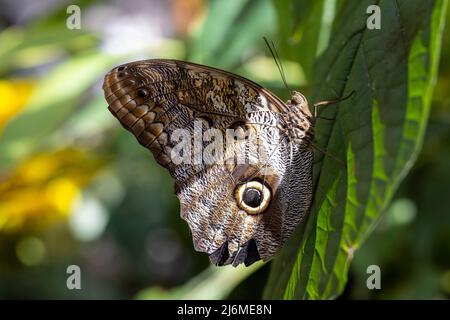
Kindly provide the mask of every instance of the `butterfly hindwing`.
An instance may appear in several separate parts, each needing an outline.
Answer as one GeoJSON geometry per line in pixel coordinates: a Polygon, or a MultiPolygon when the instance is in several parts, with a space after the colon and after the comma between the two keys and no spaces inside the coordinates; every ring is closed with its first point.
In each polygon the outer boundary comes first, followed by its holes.
{"type": "MultiPolygon", "coordinates": [[[[167,168],[175,181],[175,190],[180,201],[181,215],[188,223],[192,233],[195,249],[209,254],[213,262],[220,265],[244,263],[248,265],[261,258],[268,260],[284,242],[304,215],[309,206],[311,191],[312,151],[291,137],[286,118],[290,111],[289,107],[264,88],[246,79],[221,70],[180,61],[155,59],[129,63],[116,68],[106,75],[103,87],[110,110],[126,129],[135,135],[140,144],[152,151],[158,163],[167,168]],[[222,157],[209,161],[207,149],[220,135],[225,146],[230,128],[244,135],[233,138],[232,147],[222,149],[222,157]],[[265,187],[269,191],[271,199],[260,212],[242,204],[243,199],[247,199],[253,195],[260,201],[265,187]],[[174,159],[174,152],[180,145],[180,138],[185,138],[188,145],[189,157],[174,159]],[[251,161],[257,154],[256,147],[261,147],[265,156],[264,161],[251,161]],[[240,163],[234,155],[246,153],[246,161],[240,163]],[[207,129],[215,129],[212,139],[205,139],[207,129]],[[263,189],[242,188],[253,183],[263,189]]],[[[308,125],[307,116],[299,119],[308,125]]]]}

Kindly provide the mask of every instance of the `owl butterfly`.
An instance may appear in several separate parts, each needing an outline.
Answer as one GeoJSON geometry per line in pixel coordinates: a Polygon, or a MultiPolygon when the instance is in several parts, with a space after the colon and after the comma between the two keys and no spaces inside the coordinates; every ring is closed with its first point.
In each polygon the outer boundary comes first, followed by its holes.
{"type": "Polygon", "coordinates": [[[284,103],[272,93],[255,83],[239,76],[210,67],[174,60],[155,59],[128,63],[115,68],[105,76],[103,87],[109,110],[127,130],[134,134],[138,141],[152,152],[157,162],[168,170],[175,182],[175,190],[180,202],[181,217],[187,222],[191,231],[195,250],[207,253],[213,263],[220,266],[230,264],[236,266],[243,263],[247,266],[261,259],[265,261],[271,258],[284,243],[308,213],[312,195],[312,172],[313,154],[312,145],[315,117],[310,112],[306,98],[298,92],[293,92],[291,100],[284,103]],[[206,152],[213,139],[204,139],[208,129],[213,129],[214,142],[227,141],[226,147],[210,155],[206,152]],[[186,137],[183,151],[179,153],[181,136],[186,137]]]}

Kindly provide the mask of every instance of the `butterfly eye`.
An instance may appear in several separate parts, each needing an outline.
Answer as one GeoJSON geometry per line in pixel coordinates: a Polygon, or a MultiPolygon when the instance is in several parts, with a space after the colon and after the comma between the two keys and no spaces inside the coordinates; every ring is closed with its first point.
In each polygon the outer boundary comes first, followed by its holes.
{"type": "Polygon", "coordinates": [[[258,214],[264,212],[267,208],[270,202],[271,197],[271,193],[268,187],[258,181],[250,181],[239,186],[236,191],[236,200],[240,208],[244,210],[248,214],[258,214]]]}
{"type": "Polygon", "coordinates": [[[302,94],[298,92],[294,92],[294,93],[291,100],[292,100],[293,103],[297,105],[303,104],[307,102],[306,98],[302,94]]]}
{"type": "Polygon", "coordinates": [[[137,95],[141,98],[145,98],[148,97],[149,93],[148,94],[148,90],[144,89],[140,89],[137,91],[137,95]]]}
{"type": "Polygon", "coordinates": [[[263,199],[263,195],[261,191],[257,189],[253,188],[249,188],[244,191],[243,200],[243,202],[247,205],[253,208],[257,208],[261,203],[263,199]]]}
{"type": "Polygon", "coordinates": [[[121,66],[117,68],[116,67],[117,77],[120,79],[122,79],[128,75],[128,71],[127,73],[126,68],[125,66],[121,66]]]}

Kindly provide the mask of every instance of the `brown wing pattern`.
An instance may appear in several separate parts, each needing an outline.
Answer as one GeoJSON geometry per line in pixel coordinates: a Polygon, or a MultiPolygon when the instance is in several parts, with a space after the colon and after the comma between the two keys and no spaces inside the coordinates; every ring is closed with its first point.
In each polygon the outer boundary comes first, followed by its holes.
{"type": "Polygon", "coordinates": [[[312,151],[301,140],[312,128],[309,110],[301,108],[292,113],[292,105],[283,103],[271,93],[249,80],[217,69],[180,61],[159,59],[134,62],[117,67],[106,75],[103,87],[110,110],[125,128],[135,135],[140,144],[151,150],[159,164],[167,168],[175,181],[175,189],[181,204],[181,217],[188,222],[192,233],[195,249],[209,254],[213,262],[220,265],[244,263],[248,265],[261,258],[266,260],[273,256],[305,214],[310,202],[312,151]],[[208,128],[215,128],[225,137],[229,128],[242,128],[255,134],[237,141],[232,148],[225,148],[223,152],[224,161],[240,151],[252,155],[249,146],[262,146],[268,156],[263,164],[247,162],[243,164],[232,161],[205,162],[205,151],[210,141],[200,141],[200,161],[196,161],[199,153],[195,146],[198,130],[200,124],[202,134],[208,128]],[[254,180],[270,189],[272,201],[264,211],[251,214],[242,209],[242,203],[236,200],[236,193],[239,186],[254,180]],[[172,152],[180,140],[173,139],[180,128],[188,133],[191,150],[191,161],[174,162],[172,152]],[[288,123],[294,116],[295,125],[288,123]]]}

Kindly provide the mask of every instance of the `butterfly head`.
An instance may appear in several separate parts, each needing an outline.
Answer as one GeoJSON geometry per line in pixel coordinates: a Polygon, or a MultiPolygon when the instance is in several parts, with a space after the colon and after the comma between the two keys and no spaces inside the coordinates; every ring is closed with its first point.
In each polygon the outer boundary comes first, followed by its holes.
{"type": "Polygon", "coordinates": [[[307,100],[305,96],[298,92],[294,91],[293,90],[291,100],[288,100],[286,104],[289,110],[288,112],[282,115],[284,125],[289,136],[290,140],[297,144],[300,144],[304,146],[308,146],[313,140],[314,134],[314,126],[315,120],[309,108],[307,100]]]}
{"type": "Polygon", "coordinates": [[[288,106],[289,106],[291,111],[297,113],[302,113],[308,117],[312,117],[312,115],[309,109],[308,102],[305,96],[299,92],[293,90],[291,99],[287,102],[288,106]]]}

